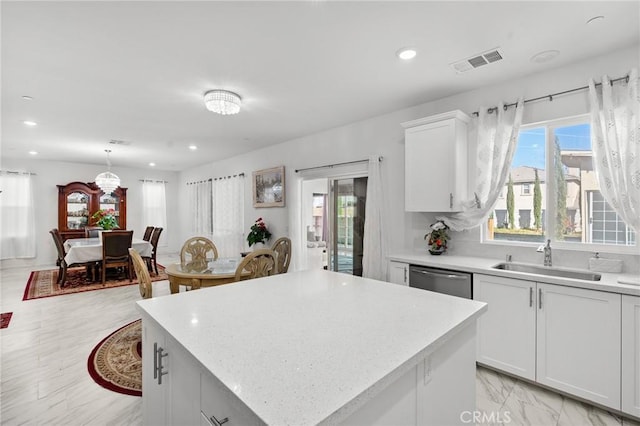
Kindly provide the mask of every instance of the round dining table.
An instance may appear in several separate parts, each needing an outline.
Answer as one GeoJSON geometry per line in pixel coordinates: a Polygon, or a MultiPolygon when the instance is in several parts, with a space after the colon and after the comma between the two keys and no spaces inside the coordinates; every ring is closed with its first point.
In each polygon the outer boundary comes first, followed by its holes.
{"type": "MultiPolygon", "coordinates": [[[[242,258],[220,258],[215,260],[210,259],[181,263],[176,263],[168,265],[165,270],[168,276],[170,284],[170,290],[172,294],[179,292],[179,285],[189,286],[192,290],[208,287],[231,283],[235,281],[235,277],[236,269],[242,258]]],[[[246,272],[242,275],[247,275],[250,273],[246,272]]]]}

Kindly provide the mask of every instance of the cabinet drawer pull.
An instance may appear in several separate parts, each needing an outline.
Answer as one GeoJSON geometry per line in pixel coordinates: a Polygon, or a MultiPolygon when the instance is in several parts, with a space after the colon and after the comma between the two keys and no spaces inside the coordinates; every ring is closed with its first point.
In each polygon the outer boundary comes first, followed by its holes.
{"type": "Polygon", "coordinates": [[[169,373],[166,371],[162,371],[164,370],[164,366],[162,364],[162,358],[163,358],[169,355],[168,353],[163,353],[164,349],[160,346],[157,350],[156,354],[157,360],[157,367],[156,374],[159,386],[160,385],[162,384],[162,376],[166,375],[169,373]]]}
{"type": "Polygon", "coordinates": [[[539,309],[542,309],[542,289],[539,289],[538,301],[539,309]]]}
{"type": "Polygon", "coordinates": [[[532,307],[533,305],[533,289],[531,286],[530,288],[529,297],[530,295],[529,306],[532,307]]]}
{"type": "Polygon", "coordinates": [[[230,418],[226,417],[223,419],[219,420],[218,421],[216,417],[212,415],[209,419],[213,422],[214,426],[220,426],[225,423],[229,421],[229,419],[230,418]]]}
{"type": "Polygon", "coordinates": [[[154,365],[153,369],[154,371],[154,379],[157,379],[158,371],[158,356],[157,358],[158,350],[158,346],[157,342],[154,342],[154,357],[153,355],[154,365]]]}

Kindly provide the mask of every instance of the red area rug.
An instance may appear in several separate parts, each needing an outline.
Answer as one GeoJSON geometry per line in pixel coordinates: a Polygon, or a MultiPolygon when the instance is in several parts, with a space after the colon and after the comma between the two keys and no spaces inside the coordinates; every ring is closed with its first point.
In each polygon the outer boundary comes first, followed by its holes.
{"type": "Polygon", "coordinates": [[[129,395],[142,396],[142,351],[141,320],[136,320],[113,332],[99,343],[92,351],[88,359],[88,370],[93,380],[101,386],[112,391],[129,395]]]}
{"type": "Polygon", "coordinates": [[[0,316],[0,329],[3,329],[8,327],[13,313],[11,312],[7,312],[9,313],[1,313],[0,316]]]}
{"type": "MultiPolygon", "coordinates": [[[[107,277],[106,283],[87,281],[84,267],[72,268],[67,270],[67,283],[63,288],[56,282],[58,277],[58,269],[51,270],[33,271],[30,276],[24,292],[23,300],[27,300],[75,293],[138,284],[135,274],[131,283],[128,278],[123,279],[111,278],[107,277]]],[[[158,275],[152,274],[150,279],[154,282],[168,279],[165,269],[162,265],[158,265],[158,275]]]]}

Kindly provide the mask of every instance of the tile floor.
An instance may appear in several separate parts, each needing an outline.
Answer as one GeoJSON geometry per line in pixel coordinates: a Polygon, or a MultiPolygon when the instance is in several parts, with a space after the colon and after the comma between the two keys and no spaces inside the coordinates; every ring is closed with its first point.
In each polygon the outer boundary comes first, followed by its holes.
{"type": "MultiPolygon", "coordinates": [[[[141,425],[141,399],[108,391],[94,383],[87,371],[87,358],[93,347],[110,332],[139,317],[134,304],[140,297],[137,285],[27,301],[21,301],[30,269],[0,269],[0,312],[14,312],[9,328],[0,330],[0,425],[141,425]]],[[[480,367],[477,371],[477,409],[486,414],[483,424],[546,425],[609,425],[640,426],[640,423],[621,418],[596,408],[480,367]]],[[[154,296],[169,295],[168,281],[153,283],[154,296]]],[[[178,260],[178,256],[159,256],[159,263],[167,264],[178,260]]]]}

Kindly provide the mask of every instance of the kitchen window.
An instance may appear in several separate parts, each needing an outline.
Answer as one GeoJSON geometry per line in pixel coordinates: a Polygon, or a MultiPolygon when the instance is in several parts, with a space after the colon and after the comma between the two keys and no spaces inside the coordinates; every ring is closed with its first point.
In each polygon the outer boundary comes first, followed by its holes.
{"type": "MultiPolygon", "coordinates": [[[[567,249],[604,250],[608,248],[636,246],[636,234],[615,212],[601,194],[593,163],[589,117],[585,115],[576,118],[557,120],[520,127],[518,142],[507,181],[503,190],[505,197],[499,197],[490,221],[494,220],[493,226],[487,226],[484,233],[484,241],[530,243],[540,244],[551,238],[553,243],[567,249]]],[[[624,247],[613,251],[625,251],[624,247]]]]}

